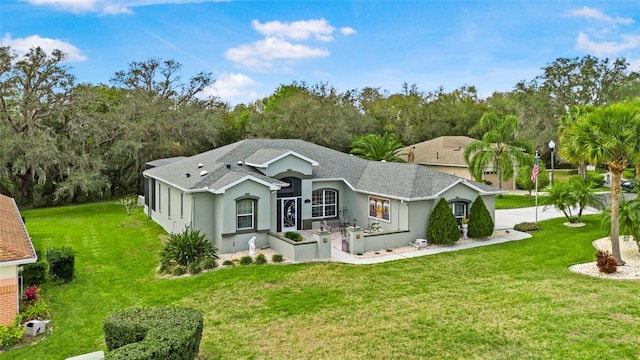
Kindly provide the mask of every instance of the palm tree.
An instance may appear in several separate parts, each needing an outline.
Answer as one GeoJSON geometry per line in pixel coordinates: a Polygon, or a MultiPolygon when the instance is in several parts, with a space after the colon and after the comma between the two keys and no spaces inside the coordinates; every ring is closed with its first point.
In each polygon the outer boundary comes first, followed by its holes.
{"type": "Polygon", "coordinates": [[[619,265],[625,265],[621,258],[619,242],[619,211],[621,184],[621,175],[631,161],[636,162],[640,156],[640,138],[637,133],[640,128],[640,102],[620,103],[598,108],[577,118],[567,131],[566,138],[569,144],[576,149],[580,149],[590,164],[606,164],[612,176],[611,185],[611,231],[612,253],[619,265]]]}
{"type": "Polygon", "coordinates": [[[396,139],[394,134],[385,132],[384,135],[374,134],[369,134],[358,137],[353,140],[351,144],[351,149],[350,153],[369,160],[379,161],[383,160],[389,162],[404,162],[398,155],[398,150],[405,146],[396,139]]]}
{"type": "Polygon", "coordinates": [[[578,144],[573,143],[571,133],[572,126],[578,118],[586,115],[594,110],[594,107],[590,106],[575,106],[570,108],[568,112],[560,118],[558,129],[560,146],[559,147],[559,155],[566,161],[578,165],[578,172],[583,178],[587,179],[587,174],[586,167],[589,161],[589,160],[578,144]]]}
{"type": "Polygon", "coordinates": [[[496,170],[499,183],[499,188],[502,188],[502,180],[508,180],[514,176],[514,164],[522,164],[529,163],[531,156],[534,150],[533,145],[527,139],[520,139],[516,138],[519,127],[519,120],[513,115],[508,115],[501,117],[496,112],[487,112],[481,118],[479,124],[480,128],[489,129],[482,137],[481,140],[474,141],[466,147],[463,155],[472,176],[476,181],[482,181],[484,172],[489,164],[493,165],[496,170]]]}
{"type": "MultiPolygon", "coordinates": [[[[633,237],[640,252],[640,198],[630,200],[622,199],[619,205],[619,213],[620,233],[627,234],[633,237]]],[[[611,210],[609,206],[602,211],[601,225],[608,235],[610,235],[611,227],[611,210]]]]}

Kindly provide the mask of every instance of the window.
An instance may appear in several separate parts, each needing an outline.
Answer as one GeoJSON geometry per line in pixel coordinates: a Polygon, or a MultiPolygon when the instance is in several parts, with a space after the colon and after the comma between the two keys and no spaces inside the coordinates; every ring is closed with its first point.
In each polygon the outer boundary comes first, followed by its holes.
{"type": "Polygon", "coordinates": [[[180,195],[180,217],[183,218],[184,211],[182,210],[184,210],[183,203],[183,197],[184,193],[181,192],[180,195]]]}
{"type": "Polygon", "coordinates": [[[452,202],[454,203],[450,203],[453,213],[456,218],[456,219],[461,220],[463,216],[467,214],[467,203],[463,202],[452,202]]]}
{"type": "Polygon", "coordinates": [[[390,223],[390,200],[388,199],[369,196],[369,217],[385,221],[390,223]]]}
{"type": "Polygon", "coordinates": [[[236,201],[237,219],[237,230],[245,230],[254,228],[254,221],[255,201],[253,200],[248,199],[244,200],[236,201]]]}
{"type": "Polygon", "coordinates": [[[158,211],[161,212],[162,212],[161,199],[162,199],[161,192],[162,192],[161,185],[162,184],[158,183],[158,211]]]}
{"type": "Polygon", "coordinates": [[[167,189],[167,208],[168,218],[171,218],[171,189],[169,186],[167,189]]]}
{"type": "Polygon", "coordinates": [[[334,190],[317,190],[312,192],[312,218],[326,218],[333,217],[337,216],[337,192],[334,190]]]}

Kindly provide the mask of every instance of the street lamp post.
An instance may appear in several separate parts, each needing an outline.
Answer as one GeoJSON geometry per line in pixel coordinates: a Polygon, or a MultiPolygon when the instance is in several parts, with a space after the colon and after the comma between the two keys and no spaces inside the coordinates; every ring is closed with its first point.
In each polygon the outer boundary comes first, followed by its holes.
{"type": "Polygon", "coordinates": [[[551,151],[551,186],[553,186],[554,180],[554,150],[556,145],[553,140],[551,140],[548,145],[551,151]]]}

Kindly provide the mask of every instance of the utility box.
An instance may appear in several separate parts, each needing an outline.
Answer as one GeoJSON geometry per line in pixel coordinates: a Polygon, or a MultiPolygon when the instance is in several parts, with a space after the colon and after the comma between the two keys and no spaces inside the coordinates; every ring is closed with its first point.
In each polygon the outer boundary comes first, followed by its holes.
{"type": "Polygon", "coordinates": [[[36,320],[31,320],[25,324],[25,330],[24,335],[28,336],[32,336],[32,337],[37,335],[42,334],[45,332],[46,324],[44,321],[36,320]]]}

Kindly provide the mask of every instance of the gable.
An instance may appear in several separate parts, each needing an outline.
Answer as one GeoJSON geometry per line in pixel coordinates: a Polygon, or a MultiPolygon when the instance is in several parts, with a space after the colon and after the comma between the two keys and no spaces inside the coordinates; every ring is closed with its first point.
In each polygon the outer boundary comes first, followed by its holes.
{"type": "Polygon", "coordinates": [[[243,161],[248,165],[261,169],[266,176],[272,177],[285,172],[297,172],[304,175],[310,176],[313,170],[313,166],[319,166],[318,162],[296,152],[284,149],[260,149],[243,161]]]}

